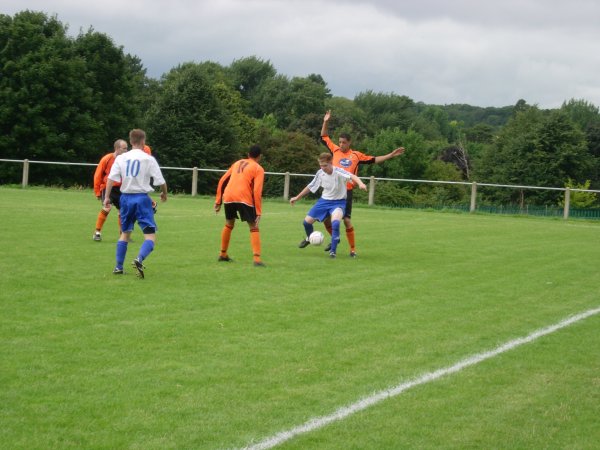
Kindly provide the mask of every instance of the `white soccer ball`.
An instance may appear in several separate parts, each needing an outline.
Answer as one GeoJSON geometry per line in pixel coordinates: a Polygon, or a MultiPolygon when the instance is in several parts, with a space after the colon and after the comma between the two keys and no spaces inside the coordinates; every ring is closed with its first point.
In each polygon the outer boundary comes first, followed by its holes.
{"type": "Polygon", "coordinates": [[[322,232],[318,231],[315,231],[310,234],[309,239],[310,244],[314,245],[318,245],[317,246],[322,244],[324,240],[324,236],[322,232]]]}

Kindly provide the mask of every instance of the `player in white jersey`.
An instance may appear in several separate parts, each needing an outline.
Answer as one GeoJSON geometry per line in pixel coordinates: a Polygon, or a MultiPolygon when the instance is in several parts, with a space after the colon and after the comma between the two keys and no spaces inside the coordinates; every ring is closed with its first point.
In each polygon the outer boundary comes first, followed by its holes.
{"type": "Polygon", "coordinates": [[[331,216],[332,230],[332,237],[330,253],[330,257],[335,258],[337,246],[340,240],[340,222],[345,212],[347,191],[346,184],[351,180],[362,189],[366,191],[367,187],[357,176],[332,165],[332,153],[322,153],[318,159],[320,167],[313,180],[296,196],[289,199],[292,205],[310,192],[315,193],[322,187],[321,196],[307,214],[303,222],[304,227],[307,237],[300,242],[299,247],[304,248],[309,245],[309,236],[314,230],[314,221],[323,221],[326,217],[331,216]]]}
{"type": "Polygon", "coordinates": [[[152,177],[154,186],[159,186],[161,190],[161,201],[167,201],[167,186],[156,159],[143,151],[146,136],[144,131],[140,129],[133,129],[129,134],[131,150],[118,156],[115,160],[107,180],[105,206],[110,203],[110,192],[114,182],[121,182],[121,208],[122,232],[117,242],[115,274],[123,274],[123,266],[131,233],[137,221],[145,237],[137,257],[132,264],[140,278],[144,278],[144,267],[143,262],[153,250],[155,245],[157,228],[154,218],[152,201],[148,194],[153,191],[150,181],[152,177]]]}

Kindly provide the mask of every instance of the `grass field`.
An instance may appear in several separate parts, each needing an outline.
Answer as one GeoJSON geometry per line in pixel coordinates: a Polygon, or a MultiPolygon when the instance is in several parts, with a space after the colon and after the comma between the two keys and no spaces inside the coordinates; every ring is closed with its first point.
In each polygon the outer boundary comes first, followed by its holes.
{"type": "MultiPolygon", "coordinates": [[[[234,263],[217,263],[223,216],[212,212],[212,199],[173,196],[158,209],[159,241],[146,263],[146,280],[138,280],[130,269],[124,276],[112,276],[117,235],[116,216],[111,212],[100,243],[91,240],[99,205],[91,191],[0,187],[0,449],[220,449],[250,446],[382,390],[416,378],[578,314],[600,307],[600,222],[354,207],[358,259],[350,259],[344,237],[336,260],[330,260],[320,247],[296,248],[303,234],[301,222],[311,203],[305,200],[292,207],[281,201],[266,201],[261,226],[264,268],[253,268],[247,224],[237,223],[229,251],[234,263]]],[[[458,372],[415,387],[346,418],[285,441],[278,449],[528,448],[600,448],[600,314],[595,315],[458,372]]],[[[128,255],[127,270],[143,239],[136,229],[128,255]]]]}

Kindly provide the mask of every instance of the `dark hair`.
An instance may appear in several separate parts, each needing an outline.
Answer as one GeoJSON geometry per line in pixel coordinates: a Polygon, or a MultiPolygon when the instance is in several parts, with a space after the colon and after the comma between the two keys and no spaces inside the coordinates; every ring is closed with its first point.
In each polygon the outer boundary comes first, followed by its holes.
{"type": "Polygon", "coordinates": [[[253,145],[250,149],[248,153],[248,156],[252,158],[256,158],[261,155],[261,148],[257,145],[253,145]]]}
{"type": "Polygon", "coordinates": [[[349,134],[347,133],[341,133],[339,136],[339,138],[343,138],[347,140],[347,141],[351,141],[351,138],[349,134]]]}

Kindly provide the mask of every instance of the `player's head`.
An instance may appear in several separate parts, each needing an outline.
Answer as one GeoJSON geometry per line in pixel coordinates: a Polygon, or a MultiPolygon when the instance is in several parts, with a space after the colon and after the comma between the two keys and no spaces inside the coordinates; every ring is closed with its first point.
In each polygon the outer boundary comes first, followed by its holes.
{"type": "Polygon", "coordinates": [[[344,151],[348,151],[350,148],[351,142],[351,138],[349,134],[347,133],[341,133],[339,136],[339,147],[344,151]]]}
{"type": "Polygon", "coordinates": [[[332,154],[327,152],[326,152],[319,154],[318,161],[321,169],[325,171],[326,173],[331,174],[333,170],[332,159],[332,154]]]}
{"type": "Polygon", "coordinates": [[[260,146],[256,145],[252,145],[254,146],[250,147],[248,154],[249,157],[253,159],[259,159],[261,155],[261,150],[260,146]]]}
{"type": "Polygon", "coordinates": [[[121,139],[117,139],[114,143],[113,147],[115,152],[117,156],[127,151],[128,147],[127,148],[127,143],[125,140],[121,139]]]}
{"type": "Polygon", "coordinates": [[[139,129],[134,129],[129,132],[129,137],[130,143],[133,148],[142,149],[145,143],[146,134],[143,130],[139,129]]]}

